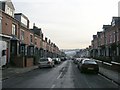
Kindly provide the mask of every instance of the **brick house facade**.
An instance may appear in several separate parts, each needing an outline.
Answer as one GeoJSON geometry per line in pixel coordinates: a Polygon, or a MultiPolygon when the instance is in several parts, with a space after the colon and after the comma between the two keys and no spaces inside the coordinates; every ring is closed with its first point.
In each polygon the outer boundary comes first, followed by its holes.
{"type": "Polygon", "coordinates": [[[113,17],[112,20],[111,25],[103,25],[103,31],[99,33],[96,33],[98,34],[93,36],[92,44],[91,42],[92,49],[91,56],[95,58],[100,58],[101,60],[105,60],[109,62],[114,61],[120,62],[120,28],[119,30],[120,26],[120,17],[113,17]],[[96,53],[93,53],[94,52],[96,53]]]}
{"type": "Polygon", "coordinates": [[[29,28],[29,20],[24,14],[20,13],[16,13],[14,14],[15,9],[12,3],[13,2],[7,1],[3,2],[0,2],[1,5],[2,3],[2,7],[0,7],[0,23],[2,27],[1,29],[2,29],[0,33],[0,37],[2,37],[2,40],[7,42],[7,63],[13,63],[17,66],[24,67],[30,66],[37,63],[39,59],[39,58],[44,57],[52,57],[57,54],[61,54],[57,52],[59,51],[60,52],[59,48],[54,47],[50,39],[48,40],[46,37],[44,40],[43,35],[41,28],[36,27],[35,24],[34,24],[32,29],[29,28]],[[9,8],[8,10],[5,8],[9,8]],[[54,53],[53,51],[54,48],[54,53]]]}

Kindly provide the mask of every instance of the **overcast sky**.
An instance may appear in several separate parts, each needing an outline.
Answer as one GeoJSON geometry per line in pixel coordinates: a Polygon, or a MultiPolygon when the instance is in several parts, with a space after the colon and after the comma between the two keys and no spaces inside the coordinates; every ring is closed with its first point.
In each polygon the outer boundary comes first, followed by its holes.
{"type": "Polygon", "coordinates": [[[67,49],[80,48],[84,48],[88,47],[91,43],[92,37],[93,34],[97,34],[97,31],[102,31],[102,28],[103,24],[111,24],[112,18],[114,16],[118,16],[118,1],[120,0],[12,0],[13,3],[16,10],[16,12],[20,12],[27,16],[29,18],[30,22],[30,27],[32,27],[34,22],[38,27],[42,28],[42,31],[46,37],[48,37],[53,42],[57,44],[60,49],[67,49]]]}

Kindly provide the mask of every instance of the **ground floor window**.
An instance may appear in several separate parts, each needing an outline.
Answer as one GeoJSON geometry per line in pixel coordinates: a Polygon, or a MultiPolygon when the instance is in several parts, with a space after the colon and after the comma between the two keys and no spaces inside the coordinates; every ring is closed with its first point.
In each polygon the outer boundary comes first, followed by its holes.
{"type": "Polygon", "coordinates": [[[25,55],[25,53],[26,49],[24,44],[21,44],[20,47],[20,53],[21,55],[25,55]]]}
{"type": "Polygon", "coordinates": [[[34,54],[34,46],[28,46],[28,54],[29,56],[33,56],[34,54]]]}

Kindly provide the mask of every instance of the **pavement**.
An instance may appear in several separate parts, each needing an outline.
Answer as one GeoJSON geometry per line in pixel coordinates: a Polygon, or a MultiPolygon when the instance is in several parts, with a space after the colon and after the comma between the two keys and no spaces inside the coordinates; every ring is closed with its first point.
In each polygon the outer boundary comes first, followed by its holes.
{"type": "Polygon", "coordinates": [[[111,70],[101,67],[100,68],[99,73],[107,78],[120,85],[120,73],[116,71],[111,70]]]}
{"type": "MultiPolygon", "coordinates": [[[[21,68],[16,67],[12,67],[6,68],[2,70],[2,80],[5,80],[12,77],[17,76],[15,75],[20,75],[20,74],[28,72],[38,68],[38,66],[33,66],[29,67],[21,68]]],[[[116,70],[114,70],[107,68],[102,65],[100,65],[99,74],[100,74],[107,78],[111,80],[119,85],[120,85],[120,72],[119,72],[116,70]]]]}
{"type": "Polygon", "coordinates": [[[18,75],[31,71],[38,68],[37,64],[36,66],[27,67],[23,68],[17,67],[10,67],[2,69],[2,80],[4,80],[15,76],[18,75]]]}
{"type": "MultiPolygon", "coordinates": [[[[96,61],[98,62],[99,66],[99,74],[100,74],[109,79],[110,80],[111,80],[119,85],[120,85],[120,67],[117,69],[113,68],[111,63],[104,62],[97,60],[96,61]],[[118,71],[118,69],[119,69],[119,70],[118,71]]],[[[116,63],[117,66],[119,63],[116,63]]]]}

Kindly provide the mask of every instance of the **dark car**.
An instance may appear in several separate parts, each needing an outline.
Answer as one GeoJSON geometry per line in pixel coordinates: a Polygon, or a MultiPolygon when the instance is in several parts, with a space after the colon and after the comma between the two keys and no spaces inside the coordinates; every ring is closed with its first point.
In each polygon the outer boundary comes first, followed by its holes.
{"type": "Polygon", "coordinates": [[[77,58],[73,61],[75,64],[79,64],[79,62],[80,62],[85,58],[77,58]]]}
{"type": "Polygon", "coordinates": [[[61,59],[59,58],[52,58],[55,64],[60,64],[61,63],[61,59]]]}
{"type": "Polygon", "coordinates": [[[99,71],[99,66],[98,65],[94,60],[90,59],[86,59],[82,60],[82,61],[78,63],[78,68],[79,68],[81,72],[93,72],[98,73],[99,71]]]}
{"type": "Polygon", "coordinates": [[[63,61],[68,60],[66,59],[68,58],[64,57],[59,58],[62,60],[60,61],[63,61]]]}

